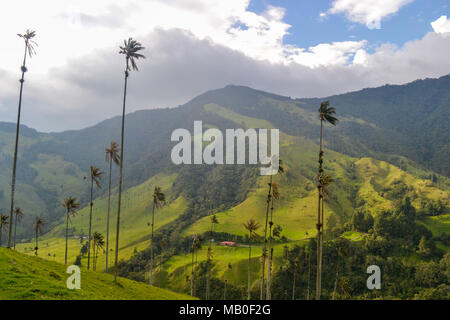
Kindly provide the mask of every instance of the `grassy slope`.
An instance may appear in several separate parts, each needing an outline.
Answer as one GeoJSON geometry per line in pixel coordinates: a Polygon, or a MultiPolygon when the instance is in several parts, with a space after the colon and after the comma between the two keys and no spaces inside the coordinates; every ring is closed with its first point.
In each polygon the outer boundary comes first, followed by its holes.
{"type": "MultiPolygon", "coordinates": [[[[157,175],[143,183],[127,190],[123,194],[123,204],[121,216],[120,250],[119,259],[128,259],[132,254],[135,248],[139,251],[149,246],[150,234],[151,208],[149,201],[151,191],[156,184],[165,191],[168,199],[170,199],[170,188],[177,175],[157,175]]],[[[64,263],[65,243],[65,220],[61,220],[61,224],[40,238],[39,255],[48,259],[64,263]]],[[[89,228],[89,207],[85,207],[79,211],[76,217],[72,218],[72,223],[69,228],[75,228],[70,230],[69,235],[77,235],[69,239],[69,262],[73,263],[80,251],[81,243],[79,239],[81,234],[87,235],[89,228]]],[[[155,212],[155,230],[177,218],[185,210],[187,202],[180,196],[155,212]]],[[[94,200],[92,224],[92,230],[99,232],[106,236],[107,197],[94,200]]],[[[115,244],[117,197],[115,194],[111,199],[110,236],[110,251],[114,248],[115,244]]],[[[34,243],[24,243],[17,246],[20,251],[33,254],[34,243]]],[[[98,258],[98,270],[103,270],[105,266],[105,255],[102,251],[98,258]]],[[[112,263],[114,256],[111,251],[109,257],[112,263]]],[[[86,265],[87,260],[81,262],[86,265]]]]}
{"type": "Polygon", "coordinates": [[[26,255],[10,250],[4,248],[0,248],[0,300],[17,299],[44,299],[48,300],[52,299],[65,300],[98,299],[104,300],[109,299],[169,300],[190,299],[190,297],[123,278],[118,278],[118,284],[114,283],[112,275],[93,272],[88,272],[82,269],[80,290],[69,290],[66,286],[66,281],[69,275],[66,272],[66,266],[58,263],[26,255]]]}

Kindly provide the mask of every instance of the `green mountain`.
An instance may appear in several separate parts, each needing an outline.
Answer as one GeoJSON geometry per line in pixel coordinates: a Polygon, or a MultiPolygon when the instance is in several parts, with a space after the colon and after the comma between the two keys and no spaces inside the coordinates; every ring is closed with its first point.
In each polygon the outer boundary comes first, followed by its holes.
{"type": "MultiPolygon", "coordinates": [[[[174,165],[170,160],[171,149],[176,144],[169,140],[174,129],[183,128],[193,131],[194,121],[203,120],[203,128],[280,128],[280,154],[287,173],[274,179],[279,183],[281,197],[275,208],[276,224],[282,228],[282,238],[275,247],[274,256],[282,259],[286,245],[304,244],[315,235],[317,197],[315,183],[317,167],[319,122],[316,111],[322,100],[329,100],[336,109],[340,123],[335,127],[325,126],[325,170],[336,179],[330,188],[331,195],[326,202],[326,228],[330,235],[339,228],[343,237],[356,243],[371,237],[367,230],[353,229],[355,213],[362,212],[376,218],[396,209],[401,201],[408,197],[417,215],[416,224],[426,228],[415,230],[409,251],[400,254],[409,259],[417,259],[411,252],[421,236],[434,237],[435,243],[444,252],[448,251],[450,200],[448,121],[450,97],[449,93],[450,75],[439,79],[420,80],[404,86],[388,86],[320,99],[292,99],[240,86],[230,86],[205,93],[177,108],[139,111],[127,115],[125,140],[125,188],[119,257],[127,261],[121,267],[122,274],[137,280],[144,280],[150,240],[151,192],[155,185],[161,186],[167,197],[167,204],[156,213],[156,253],[160,254],[162,239],[166,244],[162,257],[164,264],[156,271],[162,283],[178,291],[187,292],[185,277],[189,275],[191,260],[189,255],[190,237],[193,233],[206,234],[210,229],[210,216],[215,213],[220,222],[215,231],[215,239],[245,241],[245,232],[241,224],[251,217],[263,224],[268,177],[259,176],[259,166],[251,165],[174,165]]],[[[57,133],[40,133],[23,125],[20,140],[18,170],[17,205],[23,208],[26,218],[18,228],[19,250],[32,254],[32,220],[35,215],[43,216],[47,223],[39,250],[40,257],[62,262],[64,255],[64,209],[60,206],[63,196],[76,196],[84,205],[70,225],[69,258],[74,262],[84,244],[80,237],[88,232],[88,184],[86,179],[91,163],[108,172],[104,151],[111,140],[120,141],[120,117],[114,117],[87,129],[57,133]]],[[[218,279],[227,279],[237,288],[246,281],[245,273],[247,249],[242,247],[231,249],[214,246],[216,264],[214,271],[218,279]],[[233,270],[227,268],[231,260],[235,266],[233,270]]],[[[14,132],[14,124],[0,123],[0,212],[7,212],[14,132]]],[[[95,190],[93,230],[106,234],[107,179],[102,180],[103,188],[95,190]]],[[[112,221],[115,221],[117,172],[114,167],[112,209],[112,221]]],[[[258,273],[258,252],[254,249],[254,280],[258,273]]],[[[105,256],[99,256],[99,271],[104,268],[105,256]]],[[[204,248],[199,255],[199,262],[206,259],[204,248]]],[[[110,240],[115,240],[113,231],[110,240]]]]}

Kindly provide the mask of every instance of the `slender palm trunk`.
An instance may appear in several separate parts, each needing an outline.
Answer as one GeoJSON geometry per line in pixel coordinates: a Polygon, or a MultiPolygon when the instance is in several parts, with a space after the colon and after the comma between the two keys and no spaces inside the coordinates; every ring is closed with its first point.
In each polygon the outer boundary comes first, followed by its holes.
{"type": "Polygon", "coordinates": [[[335,300],[336,296],[337,286],[338,281],[339,269],[338,270],[339,265],[337,262],[336,273],[334,288],[333,293],[332,300],[335,300]]]}
{"type": "Polygon", "coordinates": [[[112,169],[112,156],[110,157],[109,168],[109,185],[108,192],[107,221],[106,241],[106,272],[108,272],[109,256],[109,236],[110,216],[110,207],[111,193],[111,189],[112,169]]]}
{"type": "Polygon", "coordinates": [[[267,252],[267,231],[269,212],[270,201],[272,194],[271,196],[272,186],[272,180],[273,176],[271,175],[270,177],[269,190],[267,198],[266,213],[265,225],[264,236],[264,241],[262,257],[262,272],[261,276],[260,293],[260,300],[264,300],[264,291],[265,267],[267,252]]]}
{"type": "Polygon", "coordinates": [[[295,300],[295,293],[296,277],[296,270],[294,270],[293,279],[292,295],[292,300],[295,300]]]}
{"type": "Polygon", "coordinates": [[[35,254],[37,257],[38,253],[38,232],[36,229],[35,234],[36,243],[35,248],[35,254]]]}
{"type": "Polygon", "coordinates": [[[266,295],[266,300],[271,300],[271,272],[273,255],[272,248],[272,236],[273,218],[273,214],[274,206],[273,208],[274,199],[272,195],[271,200],[271,210],[269,228],[269,243],[268,247],[269,257],[267,267],[267,274],[266,295]]]}
{"type": "Polygon", "coordinates": [[[191,286],[190,284],[191,296],[195,295],[194,294],[193,290],[194,286],[193,288],[194,278],[194,258],[195,250],[193,246],[192,254],[192,258],[191,273],[191,286]]]}
{"type": "Polygon", "coordinates": [[[124,146],[124,134],[125,120],[126,96],[127,88],[128,70],[129,60],[127,57],[126,61],[126,65],[124,85],[123,109],[122,116],[121,138],[120,161],[119,177],[118,194],[118,205],[117,214],[116,235],[115,258],[115,268],[114,281],[118,280],[117,279],[118,271],[118,258],[119,242],[120,220],[121,201],[122,187],[123,178],[124,146]]]}
{"type": "Polygon", "coordinates": [[[14,226],[14,251],[16,248],[16,237],[17,221],[17,214],[15,215],[14,226]]]}
{"type": "Polygon", "coordinates": [[[251,284],[251,274],[250,270],[251,266],[251,234],[250,232],[249,239],[249,252],[248,269],[248,300],[252,299],[251,298],[250,286],[251,284]]]}
{"type": "Polygon", "coordinates": [[[224,296],[223,300],[226,300],[227,288],[227,283],[228,281],[229,280],[225,279],[224,292],[224,296]]]}
{"type": "Polygon", "coordinates": [[[89,271],[90,265],[90,261],[91,243],[91,238],[92,220],[93,201],[93,179],[91,176],[91,180],[90,199],[90,204],[89,223],[89,228],[88,247],[88,263],[87,267],[89,271]]]}
{"type": "Polygon", "coordinates": [[[163,272],[163,263],[162,258],[163,258],[162,254],[162,250],[161,248],[160,261],[160,286],[162,289],[162,281],[163,279],[162,280],[163,272]]]}
{"type": "Polygon", "coordinates": [[[153,263],[153,246],[154,228],[154,223],[155,207],[155,203],[153,203],[152,217],[152,221],[151,228],[152,226],[151,235],[151,240],[150,249],[151,253],[150,262],[150,285],[152,285],[152,279],[153,263]]]}
{"type": "Polygon", "coordinates": [[[69,218],[69,214],[67,211],[66,216],[66,230],[65,239],[66,237],[65,246],[65,265],[67,265],[68,249],[68,232],[69,218]]]}
{"type": "MultiPolygon", "coordinates": [[[[16,132],[14,154],[13,167],[12,176],[11,191],[10,206],[10,210],[9,221],[13,220],[14,203],[15,189],[16,176],[17,162],[18,149],[19,137],[20,126],[21,110],[22,98],[24,81],[24,77],[26,70],[26,56],[28,44],[28,40],[26,40],[25,46],[25,50],[22,68],[22,76],[20,80],[21,85],[20,86],[19,100],[18,109],[17,121],[16,126],[16,132]]],[[[12,225],[10,222],[8,233],[8,242],[7,247],[9,248],[11,247],[12,233],[12,225]]]]}
{"type": "Polygon", "coordinates": [[[211,259],[210,254],[211,256],[211,251],[212,235],[214,224],[212,224],[210,232],[210,237],[209,241],[208,254],[207,271],[206,288],[206,300],[209,300],[210,292],[210,287],[209,289],[210,281],[210,267],[209,263],[211,259]]]}
{"type": "MultiPolygon", "coordinates": [[[[316,287],[316,300],[320,300],[321,290],[321,285],[322,263],[322,253],[323,231],[323,225],[322,216],[323,214],[321,208],[321,200],[323,196],[323,191],[321,186],[319,186],[318,189],[319,194],[318,199],[318,219],[317,228],[318,232],[317,237],[317,264],[316,287]]],[[[320,135],[320,140],[319,163],[319,175],[323,172],[322,165],[322,150],[323,122],[321,118],[320,135]]]]}
{"type": "Polygon", "coordinates": [[[311,253],[309,250],[308,255],[308,276],[307,289],[307,293],[306,300],[310,300],[310,282],[311,266],[311,253]]]}
{"type": "Polygon", "coordinates": [[[196,249],[195,256],[194,274],[194,295],[196,295],[197,279],[197,270],[198,254],[198,249],[196,249]]]}

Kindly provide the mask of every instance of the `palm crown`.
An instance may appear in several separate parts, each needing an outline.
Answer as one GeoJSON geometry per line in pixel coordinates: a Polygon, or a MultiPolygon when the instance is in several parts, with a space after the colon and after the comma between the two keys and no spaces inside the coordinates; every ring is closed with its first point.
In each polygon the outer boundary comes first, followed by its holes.
{"type": "Polygon", "coordinates": [[[321,121],[325,120],[326,121],[333,125],[337,125],[336,124],[338,121],[339,120],[332,115],[335,115],[336,111],[334,107],[330,107],[330,105],[329,101],[324,101],[326,102],[322,102],[318,110],[320,118],[321,121]]]}
{"type": "Polygon", "coordinates": [[[157,207],[160,207],[163,202],[165,202],[165,195],[162,191],[160,187],[156,186],[154,189],[153,195],[152,196],[154,205],[157,207]]]}
{"type": "Polygon", "coordinates": [[[328,195],[330,194],[328,188],[327,188],[334,180],[331,176],[324,173],[321,173],[318,178],[318,186],[321,187],[325,194],[328,195]]]}
{"type": "Polygon", "coordinates": [[[14,215],[15,213],[18,222],[22,222],[21,221],[23,217],[23,212],[21,208],[20,207],[16,207],[15,211],[14,209],[14,215]]]}
{"type": "Polygon", "coordinates": [[[245,229],[249,232],[252,238],[256,238],[257,235],[256,235],[255,231],[260,227],[259,223],[252,219],[250,219],[245,223],[243,224],[245,229]]]}
{"type": "Polygon", "coordinates": [[[8,225],[8,221],[9,217],[5,215],[0,215],[0,231],[4,229],[8,225]]]}
{"type": "Polygon", "coordinates": [[[32,55],[36,53],[34,46],[38,46],[36,42],[31,39],[34,38],[37,32],[27,29],[25,33],[26,34],[16,34],[20,37],[24,39],[29,56],[32,57],[32,55]]]}
{"type": "Polygon", "coordinates": [[[42,234],[42,228],[45,223],[45,221],[41,218],[37,216],[36,218],[35,225],[35,230],[36,234],[38,232],[42,234]]]}
{"type": "Polygon", "coordinates": [[[131,71],[131,68],[132,66],[133,70],[139,71],[135,60],[137,60],[141,58],[145,59],[144,55],[138,53],[138,51],[145,49],[141,44],[132,38],[131,37],[127,40],[124,40],[124,47],[120,46],[120,54],[124,54],[126,55],[127,65],[127,71],[131,71]],[[128,61],[131,62],[131,66],[129,66],[128,61]]]}
{"type": "Polygon", "coordinates": [[[109,163],[110,159],[117,165],[121,164],[120,163],[120,157],[119,153],[120,149],[117,143],[113,141],[111,141],[110,146],[109,148],[105,148],[106,156],[105,160],[109,163]]]}
{"type": "Polygon", "coordinates": [[[90,169],[90,175],[92,180],[96,183],[97,187],[101,188],[101,186],[99,180],[100,179],[102,178],[103,174],[103,172],[98,168],[94,166],[91,166],[90,169]]]}
{"type": "Polygon", "coordinates": [[[101,233],[97,232],[94,232],[93,236],[94,246],[95,246],[99,248],[103,248],[105,243],[104,241],[104,237],[101,233]]]}
{"type": "Polygon", "coordinates": [[[76,198],[70,197],[69,198],[65,198],[63,204],[62,204],[63,206],[66,210],[68,215],[70,216],[70,215],[74,216],[76,211],[80,206],[80,204],[76,202],[76,198]]]}

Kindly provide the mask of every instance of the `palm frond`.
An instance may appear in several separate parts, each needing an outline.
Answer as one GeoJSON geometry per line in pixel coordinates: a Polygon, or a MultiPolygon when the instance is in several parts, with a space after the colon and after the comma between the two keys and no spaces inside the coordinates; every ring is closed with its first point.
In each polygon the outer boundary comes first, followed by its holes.
{"type": "Polygon", "coordinates": [[[330,102],[328,101],[324,101],[326,102],[322,102],[318,110],[320,118],[322,121],[324,120],[328,122],[333,125],[336,125],[338,121],[339,120],[332,115],[335,115],[336,114],[336,110],[334,107],[330,107],[330,102]]]}
{"type": "Polygon", "coordinates": [[[124,47],[120,46],[119,48],[120,48],[119,54],[123,54],[126,56],[127,64],[127,71],[131,71],[132,69],[136,71],[139,71],[135,60],[147,58],[143,55],[138,53],[140,51],[146,49],[141,44],[132,38],[131,37],[127,40],[124,40],[124,47]],[[128,61],[131,63],[131,67],[129,66],[128,61]]]}

